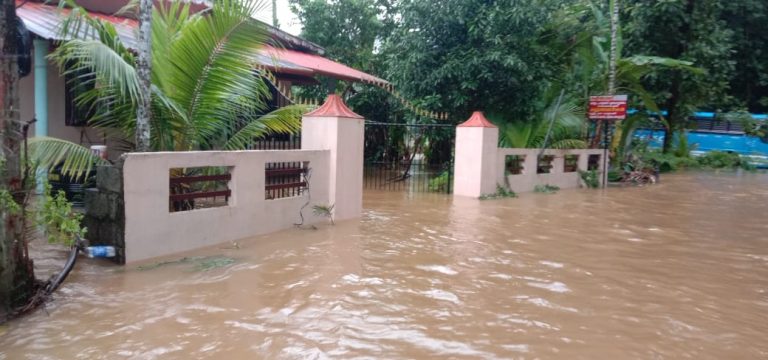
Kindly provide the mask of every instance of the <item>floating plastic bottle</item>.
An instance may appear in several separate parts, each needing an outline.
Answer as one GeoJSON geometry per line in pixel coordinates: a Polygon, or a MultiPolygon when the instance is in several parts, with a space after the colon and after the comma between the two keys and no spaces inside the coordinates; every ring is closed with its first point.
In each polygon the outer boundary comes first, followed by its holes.
{"type": "Polygon", "coordinates": [[[87,257],[92,258],[111,258],[116,256],[115,247],[111,246],[87,246],[84,251],[87,257]]]}

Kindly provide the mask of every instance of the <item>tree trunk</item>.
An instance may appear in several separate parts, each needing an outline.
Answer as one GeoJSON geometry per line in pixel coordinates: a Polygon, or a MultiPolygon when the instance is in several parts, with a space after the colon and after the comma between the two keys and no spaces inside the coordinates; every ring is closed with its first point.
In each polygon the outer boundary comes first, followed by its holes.
{"type": "Polygon", "coordinates": [[[618,40],[619,12],[619,0],[610,0],[611,10],[611,15],[610,20],[611,26],[610,51],[609,68],[608,91],[610,95],[614,95],[616,90],[616,72],[618,55],[618,48],[617,44],[618,40]]]}
{"type": "MultiPolygon", "coordinates": [[[[0,102],[2,102],[2,111],[0,117],[0,157],[4,163],[0,168],[0,190],[9,192],[20,208],[25,196],[23,190],[20,151],[22,140],[22,127],[20,122],[18,88],[19,83],[16,38],[17,19],[15,13],[15,0],[1,0],[0,5],[0,48],[2,52],[0,59],[0,102]]],[[[24,304],[32,293],[35,282],[32,262],[28,256],[26,241],[23,236],[23,211],[13,211],[7,205],[0,209],[0,323],[5,318],[2,314],[7,314],[13,307],[24,304]]]]}
{"type": "Polygon", "coordinates": [[[673,143],[674,135],[674,131],[672,128],[668,127],[664,130],[665,137],[664,135],[663,147],[662,149],[663,153],[668,153],[671,151],[673,143]]]}
{"type": "Polygon", "coordinates": [[[136,150],[140,152],[146,152],[150,150],[151,91],[151,61],[152,57],[151,50],[151,38],[152,0],[141,0],[139,11],[139,27],[137,45],[138,58],[136,63],[137,75],[139,79],[140,95],[140,101],[137,108],[137,116],[135,134],[136,150]]]}
{"type": "Polygon", "coordinates": [[[277,0],[272,0],[272,25],[277,28],[279,27],[277,13],[277,0]]]}
{"type": "MultiPolygon", "coordinates": [[[[616,91],[617,60],[622,55],[618,53],[618,45],[619,9],[619,0],[610,0],[611,13],[610,20],[611,29],[610,48],[608,91],[609,95],[614,95],[616,91]]],[[[615,121],[613,141],[609,145],[611,150],[610,155],[612,158],[612,162],[617,162],[621,160],[618,157],[618,141],[622,135],[622,120],[615,121]]],[[[607,122],[603,126],[610,126],[607,122]]],[[[608,142],[608,139],[603,140],[608,142]]]]}

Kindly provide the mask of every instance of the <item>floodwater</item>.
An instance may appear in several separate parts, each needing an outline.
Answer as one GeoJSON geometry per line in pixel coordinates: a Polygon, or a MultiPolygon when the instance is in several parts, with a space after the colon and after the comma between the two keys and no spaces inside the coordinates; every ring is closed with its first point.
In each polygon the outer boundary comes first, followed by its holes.
{"type": "Polygon", "coordinates": [[[367,193],[363,220],[319,226],[317,230],[292,230],[190,254],[185,261],[122,268],[91,260],[81,262],[48,308],[0,329],[0,359],[307,359],[356,358],[397,359],[468,358],[617,359],[632,358],[755,359],[768,357],[768,175],[760,174],[682,174],[665,176],[660,184],[652,187],[562,191],[554,195],[526,194],[517,199],[452,201],[448,196],[367,193]]]}

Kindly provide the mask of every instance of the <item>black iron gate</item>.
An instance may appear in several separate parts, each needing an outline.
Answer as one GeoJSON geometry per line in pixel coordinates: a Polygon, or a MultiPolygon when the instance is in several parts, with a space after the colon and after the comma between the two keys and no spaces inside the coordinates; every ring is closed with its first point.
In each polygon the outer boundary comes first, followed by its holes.
{"type": "Polygon", "coordinates": [[[453,181],[453,163],[455,132],[455,126],[446,124],[411,124],[367,122],[365,128],[365,153],[364,188],[368,189],[421,192],[451,193],[453,181]]]}

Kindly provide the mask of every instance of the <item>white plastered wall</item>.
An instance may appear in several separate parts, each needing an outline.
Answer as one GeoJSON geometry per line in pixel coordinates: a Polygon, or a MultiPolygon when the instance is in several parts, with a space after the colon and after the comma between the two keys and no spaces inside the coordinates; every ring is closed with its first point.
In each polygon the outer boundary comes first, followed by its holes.
{"type": "Polygon", "coordinates": [[[588,170],[588,160],[590,155],[599,156],[597,172],[602,174],[603,168],[603,150],[597,149],[575,149],[565,150],[547,149],[543,152],[544,156],[554,156],[550,173],[537,174],[537,163],[541,149],[521,149],[499,148],[497,152],[496,164],[494,168],[496,172],[496,181],[500,184],[508,184],[509,188],[516,192],[526,192],[533,191],[536,185],[551,185],[563,188],[573,188],[581,186],[581,178],[579,172],[588,170]],[[516,175],[506,174],[505,164],[507,155],[524,156],[523,169],[521,174],[516,175]],[[578,155],[578,170],[571,172],[564,172],[565,155],[578,155]]]}
{"type": "Polygon", "coordinates": [[[310,179],[311,203],[304,211],[305,223],[309,224],[324,220],[312,214],[311,205],[324,205],[329,203],[329,150],[292,150],[286,151],[185,152],[133,153],[124,155],[125,243],[125,256],[128,263],[246,238],[289,228],[300,221],[299,210],[307,201],[307,193],[295,197],[270,200],[265,200],[265,164],[272,162],[308,162],[312,170],[310,179]],[[179,212],[169,212],[170,185],[168,172],[173,168],[204,167],[231,167],[232,178],[229,185],[232,193],[228,206],[179,212]]]}

